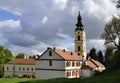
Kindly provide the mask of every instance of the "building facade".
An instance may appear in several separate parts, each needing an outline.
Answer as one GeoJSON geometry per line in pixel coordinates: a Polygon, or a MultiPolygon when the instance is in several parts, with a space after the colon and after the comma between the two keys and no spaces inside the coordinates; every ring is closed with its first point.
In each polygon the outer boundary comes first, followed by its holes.
{"type": "Polygon", "coordinates": [[[62,50],[54,48],[52,49],[53,48],[49,48],[40,56],[41,57],[37,59],[36,62],[35,71],[36,69],[36,76],[39,78],[56,78],[60,77],[73,78],[79,78],[80,76],[82,60],[82,57],[75,52],[66,51],[65,49],[62,50]]]}
{"type": "Polygon", "coordinates": [[[6,63],[4,66],[4,75],[5,77],[9,77],[18,76],[19,77],[20,75],[20,77],[24,75],[35,75],[35,60],[33,59],[23,59],[15,58],[15,59],[11,61],[6,63]]]}
{"type": "Polygon", "coordinates": [[[74,37],[75,50],[74,52],[68,51],[67,51],[64,49],[62,50],[54,48],[47,48],[47,50],[37,59],[36,60],[35,68],[36,74],[37,77],[40,78],[58,78],[62,77],[69,78],[78,78],[82,76],[85,77],[89,77],[93,75],[94,74],[94,70],[96,70],[104,68],[104,65],[100,64],[101,63],[92,59],[86,60],[86,34],[83,27],[81,20],[82,20],[80,14],[80,10],[77,18],[77,22],[75,30],[74,37]]]}

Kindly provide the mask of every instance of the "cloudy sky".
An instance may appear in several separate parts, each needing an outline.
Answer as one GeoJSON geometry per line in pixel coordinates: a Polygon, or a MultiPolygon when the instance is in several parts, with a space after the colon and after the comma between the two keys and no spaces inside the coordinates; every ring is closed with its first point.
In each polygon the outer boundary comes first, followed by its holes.
{"type": "Polygon", "coordinates": [[[77,17],[79,8],[81,13],[82,18],[82,22],[87,36],[87,51],[88,51],[93,47],[94,47],[98,50],[104,50],[103,42],[100,38],[100,34],[103,32],[104,26],[110,19],[112,15],[116,15],[118,14],[118,10],[116,9],[115,4],[112,0],[0,0],[0,45],[5,46],[5,47],[11,49],[14,54],[15,55],[20,52],[24,52],[26,54],[31,55],[41,53],[46,50],[46,48],[50,46],[50,47],[65,48],[69,50],[74,51],[74,31],[76,27],[75,25],[77,21],[77,17]]]}

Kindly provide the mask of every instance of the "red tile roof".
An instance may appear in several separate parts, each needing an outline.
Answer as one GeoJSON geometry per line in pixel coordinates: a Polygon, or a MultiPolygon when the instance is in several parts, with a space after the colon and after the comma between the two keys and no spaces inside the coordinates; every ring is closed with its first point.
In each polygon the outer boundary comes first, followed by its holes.
{"type": "Polygon", "coordinates": [[[93,59],[90,59],[93,63],[99,67],[104,67],[104,65],[98,61],[93,59]]]}
{"type": "Polygon", "coordinates": [[[97,66],[92,62],[90,61],[92,60],[87,60],[87,65],[91,68],[97,68],[97,66]]]}
{"type": "MultiPolygon", "coordinates": [[[[66,51],[66,50],[55,49],[55,52],[60,55],[63,59],[68,60],[82,60],[82,56],[80,54],[79,56],[77,52],[66,51]]],[[[53,48],[53,50],[54,50],[54,49],[53,48]]]]}
{"type": "Polygon", "coordinates": [[[35,65],[35,60],[33,59],[27,59],[15,58],[15,59],[6,63],[7,64],[15,64],[28,65],[35,65]]]}
{"type": "Polygon", "coordinates": [[[93,59],[90,59],[85,62],[87,62],[87,66],[89,66],[90,68],[94,68],[103,67],[105,66],[98,61],[93,59]]]}

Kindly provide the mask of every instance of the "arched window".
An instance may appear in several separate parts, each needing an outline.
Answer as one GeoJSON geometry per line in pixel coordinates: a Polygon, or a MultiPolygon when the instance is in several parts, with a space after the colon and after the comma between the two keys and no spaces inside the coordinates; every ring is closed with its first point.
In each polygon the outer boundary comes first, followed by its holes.
{"type": "Polygon", "coordinates": [[[80,36],[78,36],[78,40],[80,40],[80,36]]]}
{"type": "Polygon", "coordinates": [[[78,46],[78,51],[80,51],[80,46],[78,46]]]}

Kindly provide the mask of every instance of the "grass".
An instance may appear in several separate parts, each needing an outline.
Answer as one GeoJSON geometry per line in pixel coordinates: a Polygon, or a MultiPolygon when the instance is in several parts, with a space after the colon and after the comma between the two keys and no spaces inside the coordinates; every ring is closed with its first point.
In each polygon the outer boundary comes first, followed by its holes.
{"type": "Polygon", "coordinates": [[[32,78],[34,79],[28,78],[2,78],[0,79],[0,83],[120,83],[120,70],[115,70],[117,71],[109,72],[111,71],[107,72],[106,72],[100,75],[88,78],[82,78],[74,79],[60,78],[48,79],[44,79],[32,78]]]}

